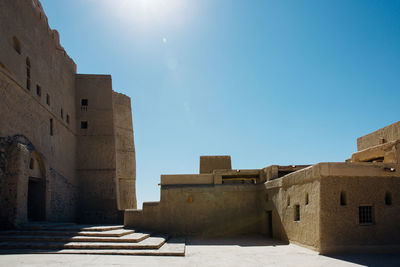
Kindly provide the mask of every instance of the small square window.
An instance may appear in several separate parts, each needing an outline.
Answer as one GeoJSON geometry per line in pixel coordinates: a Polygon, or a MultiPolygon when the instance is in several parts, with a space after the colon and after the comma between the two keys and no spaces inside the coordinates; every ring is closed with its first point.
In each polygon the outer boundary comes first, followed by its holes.
{"type": "Polygon", "coordinates": [[[81,102],[81,106],[88,106],[88,99],[82,99],[81,102]]]}
{"type": "Polygon", "coordinates": [[[37,96],[39,96],[40,98],[41,94],[41,88],[38,84],[36,87],[36,92],[37,96]]]}
{"type": "Polygon", "coordinates": [[[360,206],[359,209],[359,224],[372,224],[373,222],[373,211],[372,206],[360,206]]]}
{"type": "Polygon", "coordinates": [[[87,129],[88,127],[88,122],[86,121],[81,121],[81,129],[87,129]]]}

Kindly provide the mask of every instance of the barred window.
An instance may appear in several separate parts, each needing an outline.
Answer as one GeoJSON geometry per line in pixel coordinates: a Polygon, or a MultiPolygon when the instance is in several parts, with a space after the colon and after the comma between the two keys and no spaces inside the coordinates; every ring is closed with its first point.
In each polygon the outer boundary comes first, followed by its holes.
{"type": "Polygon", "coordinates": [[[373,222],[373,213],[372,206],[360,206],[359,209],[359,224],[372,224],[373,222]]]}

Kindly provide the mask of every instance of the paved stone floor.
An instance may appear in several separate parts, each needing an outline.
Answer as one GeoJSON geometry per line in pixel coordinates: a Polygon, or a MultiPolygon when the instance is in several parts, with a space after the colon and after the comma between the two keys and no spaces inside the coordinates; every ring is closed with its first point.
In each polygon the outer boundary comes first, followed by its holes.
{"type": "Polygon", "coordinates": [[[192,266],[280,266],[382,266],[400,266],[400,254],[358,254],[340,255],[332,257],[322,256],[313,251],[294,245],[288,245],[272,240],[267,240],[263,237],[259,236],[254,236],[250,237],[242,237],[206,240],[196,239],[187,240],[186,257],[157,257],[145,256],[69,255],[0,255],[0,266],[61,266],[65,267],[70,266],[192,266]]]}

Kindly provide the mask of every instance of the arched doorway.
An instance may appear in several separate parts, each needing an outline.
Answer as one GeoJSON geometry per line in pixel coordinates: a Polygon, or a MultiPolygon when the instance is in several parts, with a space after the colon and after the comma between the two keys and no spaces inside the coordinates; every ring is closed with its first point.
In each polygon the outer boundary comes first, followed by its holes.
{"type": "Polygon", "coordinates": [[[46,218],[45,209],[46,211],[46,182],[44,170],[42,161],[39,154],[37,152],[33,152],[29,164],[28,196],[27,199],[27,216],[29,221],[44,221],[46,218]]]}

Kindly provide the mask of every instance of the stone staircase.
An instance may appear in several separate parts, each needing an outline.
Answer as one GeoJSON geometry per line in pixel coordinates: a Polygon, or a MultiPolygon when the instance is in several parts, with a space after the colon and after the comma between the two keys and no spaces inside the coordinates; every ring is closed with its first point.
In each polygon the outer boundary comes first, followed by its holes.
{"type": "Polygon", "coordinates": [[[165,235],[142,232],[138,232],[132,229],[126,229],[122,226],[109,226],[81,225],[70,223],[57,223],[41,222],[39,223],[31,223],[24,225],[19,230],[0,231],[0,254],[17,254],[21,253],[26,254],[40,253],[53,254],[87,254],[120,255],[140,255],[163,256],[185,256],[185,240],[182,238],[170,238],[165,235]]]}

